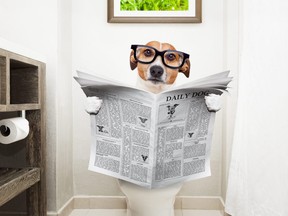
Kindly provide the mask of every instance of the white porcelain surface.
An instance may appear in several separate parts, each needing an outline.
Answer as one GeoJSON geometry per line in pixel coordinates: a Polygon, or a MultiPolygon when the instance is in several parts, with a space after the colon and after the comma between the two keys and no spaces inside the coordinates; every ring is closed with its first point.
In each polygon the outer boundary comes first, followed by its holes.
{"type": "Polygon", "coordinates": [[[174,184],[163,188],[151,189],[147,189],[123,180],[119,180],[119,185],[122,192],[126,195],[127,203],[127,216],[174,216],[174,206],[176,195],[182,187],[182,183],[174,184]]]}

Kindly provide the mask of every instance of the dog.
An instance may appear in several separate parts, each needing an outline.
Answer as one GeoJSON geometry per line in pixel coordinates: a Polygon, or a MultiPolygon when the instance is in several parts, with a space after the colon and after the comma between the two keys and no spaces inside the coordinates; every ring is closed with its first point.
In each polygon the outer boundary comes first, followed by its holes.
{"type": "Polygon", "coordinates": [[[130,66],[132,71],[137,67],[138,72],[137,87],[157,94],[171,87],[175,82],[179,72],[184,74],[188,79],[190,72],[190,62],[188,54],[176,51],[175,47],[168,43],[161,43],[157,41],[152,41],[143,46],[139,45],[131,45],[132,50],[130,54],[130,66]]]}
{"type": "MultiPolygon", "coordinates": [[[[138,78],[136,83],[136,87],[156,94],[161,92],[170,88],[174,85],[176,80],[179,73],[182,73],[188,78],[190,74],[190,64],[189,55],[183,52],[177,51],[175,47],[168,43],[163,43],[156,41],[151,41],[144,45],[131,45],[130,62],[130,67],[132,71],[137,67],[138,73],[138,78]]],[[[102,104],[102,100],[97,97],[88,97],[86,105],[86,111],[90,114],[98,114],[102,104]]],[[[220,100],[220,96],[214,94],[210,94],[204,98],[209,111],[216,111],[220,110],[221,105],[220,100]]]]}

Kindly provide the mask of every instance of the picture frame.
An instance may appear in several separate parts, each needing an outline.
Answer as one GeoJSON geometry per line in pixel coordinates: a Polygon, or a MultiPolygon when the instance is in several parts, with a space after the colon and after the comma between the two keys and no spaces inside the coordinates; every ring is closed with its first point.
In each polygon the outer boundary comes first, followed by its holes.
{"type": "Polygon", "coordinates": [[[107,23],[202,23],[202,0],[188,0],[189,5],[189,9],[184,11],[156,11],[152,10],[144,11],[126,11],[120,10],[120,0],[108,0],[107,11],[108,14],[107,19],[107,23]]]}

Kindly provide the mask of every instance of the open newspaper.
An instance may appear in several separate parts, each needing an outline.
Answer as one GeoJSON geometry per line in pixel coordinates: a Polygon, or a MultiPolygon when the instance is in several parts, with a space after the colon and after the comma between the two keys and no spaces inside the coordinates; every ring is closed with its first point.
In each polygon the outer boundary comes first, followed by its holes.
{"type": "Polygon", "coordinates": [[[215,113],[207,110],[204,97],[210,93],[221,94],[225,91],[231,79],[228,75],[229,71],[220,73],[173,88],[159,94],[155,94],[84,73],[78,71],[78,77],[74,77],[80,85],[87,97],[96,96],[104,100],[98,115],[91,115],[92,135],[92,140],[89,166],[89,170],[104,174],[128,181],[147,188],[154,188],[166,186],[174,183],[210,176],[210,153],[215,113]]]}

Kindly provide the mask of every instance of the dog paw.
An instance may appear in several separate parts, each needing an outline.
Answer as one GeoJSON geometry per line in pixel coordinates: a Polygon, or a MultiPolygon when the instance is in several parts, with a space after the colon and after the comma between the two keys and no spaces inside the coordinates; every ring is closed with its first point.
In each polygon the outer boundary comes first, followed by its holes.
{"type": "Polygon", "coordinates": [[[97,97],[95,96],[91,97],[87,97],[86,103],[85,105],[85,109],[88,114],[93,114],[97,115],[101,107],[103,101],[97,97]]]}
{"type": "Polygon", "coordinates": [[[209,96],[205,96],[205,102],[207,107],[210,112],[216,112],[220,110],[221,108],[221,100],[220,95],[212,94],[207,95],[209,96]]]}

